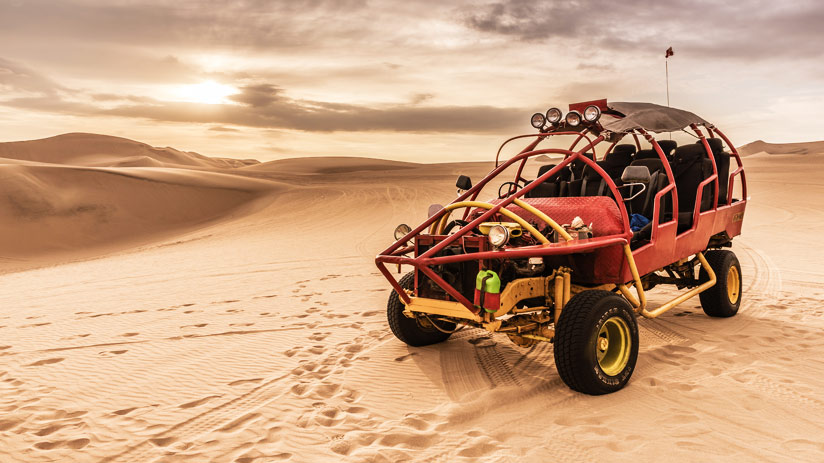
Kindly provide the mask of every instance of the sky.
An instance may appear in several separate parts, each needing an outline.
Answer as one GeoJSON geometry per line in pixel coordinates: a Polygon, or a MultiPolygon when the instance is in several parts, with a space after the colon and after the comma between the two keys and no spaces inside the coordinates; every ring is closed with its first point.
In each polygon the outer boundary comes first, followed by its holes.
{"type": "Polygon", "coordinates": [[[533,132],[528,120],[533,113],[592,99],[666,103],[665,50],[672,45],[675,54],[668,59],[670,105],[694,112],[720,127],[738,146],[759,139],[775,143],[824,140],[819,117],[824,104],[824,1],[764,1],[704,2],[699,0],[457,1],[409,1],[312,0],[300,1],[0,0],[0,141],[43,138],[69,132],[104,133],[208,155],[268,160],[307,156],[363,156],[425,162],[493,159],[498,145],[512,135],[533,132]]]}

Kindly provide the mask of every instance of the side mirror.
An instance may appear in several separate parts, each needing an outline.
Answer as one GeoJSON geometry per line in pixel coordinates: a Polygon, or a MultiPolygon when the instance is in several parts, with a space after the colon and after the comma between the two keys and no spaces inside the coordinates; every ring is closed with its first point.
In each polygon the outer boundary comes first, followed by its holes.
{"type": "Polygon", "coordinates": [[[472,188],[472,183],[471,178],[465,175],[460,175],[457,180],[456,185],[457,188],[461,190],[468,190],[472,188]]]}
{"type": "Polygon", "coordinates": [[[394,232],[394,236],[396,241],[401,239],[413,230],[411,228],[409,225],[405,224],[401,224],[396,227],[396,228],[394,232]]]}
{"type": "Polygon", "coordinates": [[[644,166],[627,166],[622,174],[621,179],[625,183],[641,183],[648,184],[651,179],[650,173],[648,167],[644,166]]]}

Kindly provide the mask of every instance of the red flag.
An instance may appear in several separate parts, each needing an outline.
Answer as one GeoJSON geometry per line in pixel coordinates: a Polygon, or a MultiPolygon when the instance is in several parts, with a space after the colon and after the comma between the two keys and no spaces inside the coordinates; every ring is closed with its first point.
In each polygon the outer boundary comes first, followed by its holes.
{"type": "Polygon", "coordinates": [[[669,47],[666,51],[665,58],[669,58],[669,57],[674,55],[674,53],[672,47],[669,47]]]}

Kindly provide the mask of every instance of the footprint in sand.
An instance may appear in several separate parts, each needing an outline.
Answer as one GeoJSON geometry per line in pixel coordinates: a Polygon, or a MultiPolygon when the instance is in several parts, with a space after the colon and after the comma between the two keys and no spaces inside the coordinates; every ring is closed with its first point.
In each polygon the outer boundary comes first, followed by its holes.
{"type": "Polygon", "coordinates": [[[253,378],[249,379],[244,379],[238,380],[228,383],[229,386],[238,386],[248,384],[253,384],[261,382],[264,378],[253,378]]]}
{"type": "Polygon", "coordinates": [[[37,361],[25,366],[39,366],[53,364],[61,362],[66,359],[64,358],[49,358],[51,359],[46,359],[37,361]]]}
{"type": "Polygon", "coordinates": [[[46,322],[42,323],[30,324],[25,325],[21,325],[20,328],[37,327],[42,326],[46,326],[51,324],[51,322],[46,322]]]}
{"type": "Polygon", "coordinates": [[[185,409],[196,407],[206,403],[211,400],[216,398],[223,397],[220,395],[210,395],[197,400],[185,403],[178,406],[178,408],[185,409]]]}
{"type": "Polygon", "coordinates": [[[322,341],[332,333],[330,332],[316,332],[311,335],[308,339],[314,341],[322,341]]]}
{"type": "Polygon", "coordinates": [[[201,324],[186,325],[180,326],[181,329],[188,328],[202,328],[209,325],[206,323],[199,323],[201,324]]]}

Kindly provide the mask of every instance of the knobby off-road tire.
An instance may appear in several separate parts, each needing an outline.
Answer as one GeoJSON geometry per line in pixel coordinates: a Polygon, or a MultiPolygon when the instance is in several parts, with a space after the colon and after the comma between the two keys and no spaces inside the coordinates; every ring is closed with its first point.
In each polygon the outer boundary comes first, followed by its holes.
{"type": "MultiPolygon", "coordinates": [[[[738,312],[741,302],[743,289],[741,268],[738,259],[732,251],[724,250],[714,250],[706,253],[705,258],[716,275],[716,284],[712,287],[699,294],[701,305],[707,315],[713,317],[732,317],[738,312]]],[[[710,280],[706,270],[702,267],[699,274],[699,279],[702,283],[710,280]]]]}
{"type": "MultiPolygon", "coordinates": [[[[411,346],[417,347],[439,343],[444,341],[450,337],[451,333],[444,333],[438,330],[425,318],[408,318],[403,313],[405,307],[396,291],[392,290],[387,303],[387,319],[391,330],[398,339],[411,346]]],[[[414,271],[403,276],[399,281],[400,286],[405,289],[414,289],[414,271]]],[[[455,330],[455,324],[441,321],[435,321],[441,329],[448,331],[455,330]]]]}
{"type": "Polygon", "coordinates": [[[612,292],[601,290],[587,290],[573,296],[563,309],[555,331],[554,356],[557,370],[565,384],[572,389],[589,395],[600,395],[618,391],[627,384],[635,368],[639,347],[639,336],[635,315],[629,303],[622,297],[612,292]]]}

